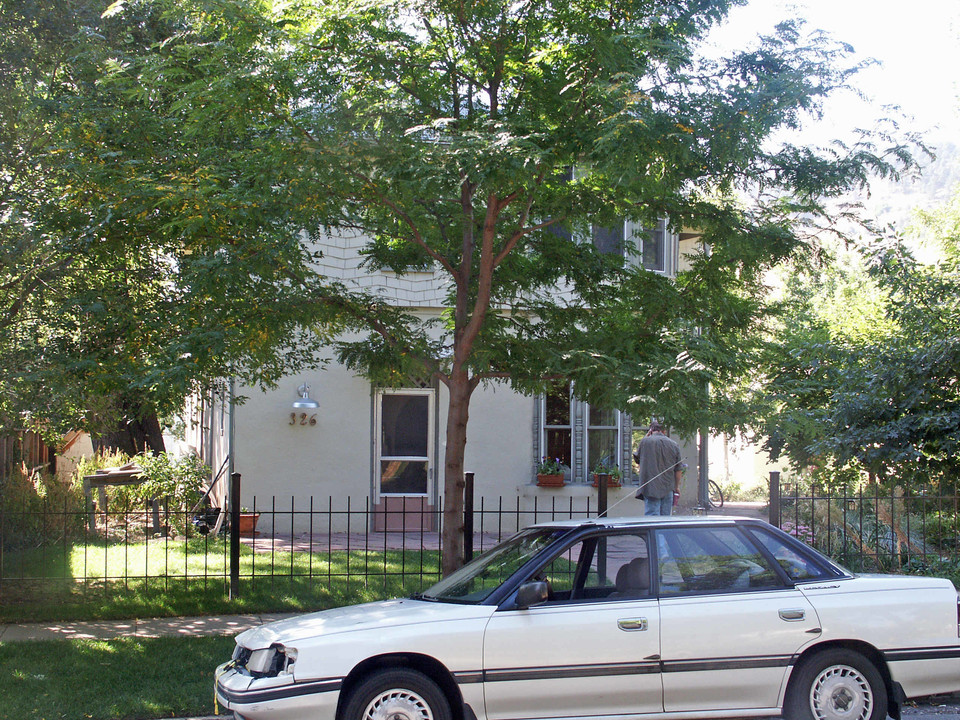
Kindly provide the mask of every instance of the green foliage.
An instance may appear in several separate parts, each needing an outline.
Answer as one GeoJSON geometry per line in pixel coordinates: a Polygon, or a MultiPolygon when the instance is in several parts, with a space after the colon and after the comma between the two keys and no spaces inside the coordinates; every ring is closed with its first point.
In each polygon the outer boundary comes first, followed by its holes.
{"type": "Polygon", "coordinates": [[[565,468],[559,459],[543,457],[537,466],[537,474],[561,474],[565,472],[565,468]]]}
{"type": "Polygon", "coordinates": [[[130,462],[130,458],[121,451],[102,450],[94,453],[92,456],[84,456],[79,459],[73,478],[74,483],[80,483],[84,476],[91,475],[95,473],[99,470],[110,468],[118,468],[130,462]]]}
{"type": "Polygon", "coordinates": [[[919,488],[932,484],[938,490],[953,491],[960,471],[960,388],[957,381],[960,368],[960,266],[957,251],[960,223],[957,199],[940,211],[922,216],[923,226],[940,247],[940,259],[933,263],[920,262],[897,237],[861,248],[864,260],[857,269],[833,269],[823,282],[795,275],[791,302],[765,363],[769,369],[766,387],[765,433],[773,453],[784,451],[797,467],[813,466],[817,479],[831,487],[853,488],[866,475],[888,487],[899,484],[919,488]]]}
{"type": "MultiPolygon", "coordinates": [[[[70,0],[32,0],[63,21],[54,39],[27,21],[1,49],[41,61],[17,72],[7,87],[23,111],[9,127],[21,150],[1,158],[17,192],[0,198],[4,261],[0,266],[0,408],[13,423],[27,406],[56,425],[108,427],[174,410],[185,395],[224,375],[269,385],[286,372],[319,363],[320,339],[333,340],[337,359],[383,385],[430,378],[449,388],[446,478],[448,543],[457,527],[469,400],[479,383],[505,380],[522,393],[538,393],[554,378],[570,379],[588,402],[663,417],[678,431],[732,424],[744,412],[743,379],[755,364],[767,269],[807,249],[804,226],[830,221],[826,200],[864,186],[870,173],[892,177],[914,165],[904,142],[881,148],[876,138],[824,150],[774,142],[779,132],[819,118],[822,101],[857,72],[846,47],[787,20],[768,36],[724,58],[710,59],[700,48],[737,0],[614,0],[601,6],[556,0],[451,4],[440,0],[269,4],[230,0],[139,0],[115,4],[101,18],[70,0]],[[404,274],[430,268],[446,292],[442,322],[391,308],[379,293],[336,283],[315,274],[313,236],[363,237],[366,267],[404,274]],[[595,226],[649,227],[665,216],[674,230],[695,229],[710,252],[694,253],[675,283],[642,267],[638,232],[615,254],[590,241],[595,226]]],[[[459,548],[446,547],[445,561],[457,562],[459,548]]]]}
{"type": "Polygon", "coordinates": [[[82,509],[84,505],[81,486],[77,483],[65,483],[49,473],[27,473],[15,470],[0,478],[0,542],[4,551],[61,544],[72,541],[81,536],[84,528],[82,509]]]}
{"type": "Polygon", "coordinates": [[[727,502],[749,502],[764,501],[768,500],[769,491],[767,485],[763,482],[755,485],[745,486],[741,483],[735,480],[726,480],[722,482],[722,489],[724,497],[727,502]]]}
{"type": "Polygon", "coordinates": [[[144,482],[135,486],[137,497],[142,500],[153,498],[164,499],[176,510],[191,509],[199,500],[210,478],[210,469],[195,455],[187,455],[176,459],[166,452],[158,455],[142,455],[133,459],[140,468],[144,482]]]}
{"type": "Polygon", "coordinates": [[[607,474],[615,479],[619,479],[621,476],[620,468],[609,458],[602,458],[591,471],[594,474],[607,474]]]}
{"type": "Polygon", "coordinates": [[[278,141],[259,122],[273,77],[255,78],[248,68],[262,66],[252,25],[258,7],[243,2],[221,6],[231,21],[229,50],[200,7],[149,1],[120,4],[101,17],[102,7],[72,0],[29,0],[3,13],[0,49],[3,141],[0,151],[0,359],[0,423],[16,428],[25,409],[44,420],[49,433],[87,427],[97,434],[181,409],[184,396],[226,375],[270,385],[290,369],[318,364],[306,327],[319,319],[302,302],[306,264],[314,256],[299,243],[295,204],[282,189],[292,181],[290,164],[278,161],[269,147],[278,141]],[[191,105],[183,89],[192,87],[208,97],[191,105]],[[209,133],[198,133],[196,121],[201,113],[209,133]],[[206,76],[217,87],[200,90],[206,76]]]}

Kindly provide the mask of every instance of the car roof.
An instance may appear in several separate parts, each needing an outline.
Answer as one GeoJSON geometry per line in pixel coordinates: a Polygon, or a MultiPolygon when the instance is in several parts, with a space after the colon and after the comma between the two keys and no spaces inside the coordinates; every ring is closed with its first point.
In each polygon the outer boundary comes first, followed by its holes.
{"type": "Polygon", "coordinates": [[[536,523],[529,527],[566,528],[583,528],[594,527],[627,528],[633,527],[644,528],[685,525],[727,525],[742,521],[757,522],[764,522],[755,518],[735,516],[710,516],[702,515],[686,516],[672,515],[670,516],[649,516],[561,520],[536,523]]]}

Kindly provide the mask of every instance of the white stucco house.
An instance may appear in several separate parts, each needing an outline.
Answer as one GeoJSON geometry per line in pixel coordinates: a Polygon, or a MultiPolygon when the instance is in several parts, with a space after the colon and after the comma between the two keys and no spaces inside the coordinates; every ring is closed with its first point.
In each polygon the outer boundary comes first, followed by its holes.
{"type": "MultiPolygon", "coordinates": [[[[223,480],[231,469],[242,476],[240,503],[248,508],[296,510],[287,521],[302,529],[311,500],[315,505],[375,509],[370,530],[435,526],[443,491],[443,445],[447,397],[443,385],[420,384],[402,388],[380,388],[332,360],[325,368],[286,377],[274,391],[237,387],[231,392],[247,397],[243,404],[231,407],[228,381],[209,397],[195,398],[186,409],[187,440],[223,480]]],[[[505,382],[477,388],[471,402],[465,469],[475,474],[475,505],[491,508],[501,502],[513,508],[585,505],[589,497],[595,509],[598,490],[592,486],[592,470],[602,458],[626,470],[623,487],[610,490],[609,505],[629,496],[609,513],[618,516],[642,513],[632,469],[634,419],[617,409],[590,407],[565,388],[553,396],[532,398],[513,392],[505,382]],[[542,456],[559,457],[567,468],[564,487],[546,488],[537,486],[536,464],[542,456]]],[[[410,311],[435,316],[441,312],[443,292],[438,273],[426,272],[398,276],[389,272],[371,272],[361,265],[362,236],[327,236],[318,272],[352,286],[375,292],[410,311]]],[[[594,243],[636,243],[636,260],[650,271],[673,276],[699,241],[696,233],[674,233],[663,220],[656,229],[646,230],[626,222],[622,230],[596,229],[594,243]]],[[[690,508],[697,504],[698,450],[696,439],[678,439],[688,466],[680,505],[690,508]]],[[[221,482],[212,496],[221,503],[226,482],[221,482]]]]}

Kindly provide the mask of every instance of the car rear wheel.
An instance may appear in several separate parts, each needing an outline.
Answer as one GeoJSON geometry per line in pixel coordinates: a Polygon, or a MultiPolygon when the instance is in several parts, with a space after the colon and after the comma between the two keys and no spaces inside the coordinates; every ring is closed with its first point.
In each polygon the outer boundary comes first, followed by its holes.
{"type": "Polygon", "coordinates": [[[795,676],[791,680],[785,700],[783,715],[786,720],[883,720],[887,717],[888,699],[884,682],[874,664],[861,654],[843,649],[834,649],[819,653],[806,660],[797,668],[795,676]]]}
{"type": "Polygon", "coordinates": [[[437,684],[420,672],[406,669],[392,669],[379,672],[360,683],[351,694],[340,720],[451,720],[451,712],[449,703],[437,684]]]}

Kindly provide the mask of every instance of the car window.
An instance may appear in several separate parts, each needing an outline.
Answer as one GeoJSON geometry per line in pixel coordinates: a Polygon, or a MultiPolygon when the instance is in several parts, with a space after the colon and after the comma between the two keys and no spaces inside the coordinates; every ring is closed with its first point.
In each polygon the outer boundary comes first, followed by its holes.
{"type": "Polygon", "coordinates": [[[534,579],[548,580],[551,601],[561,602],[573,600],[577,602],[611,600],[638,597],[649,594],[651,585],[650,578],[646,534],[607,533],[582,539],[565,549],[534,575],[534,579]]]}
{"type": "Polygon", "coordinates": [[[657,534],[658,577],[661,595],[738,592],[765,589],[783,586],[780,577],[760,550],[737,527],[693,528],[660,529],[657,534]]]}
{"type": "Polygon", "coordinates": [[[789,546],[787,541],[761,528],[751,528],[750,531],[757,539],[771,554],[790,578],[795,581],[818,579],[825,576],[823,569],[810,559],[805,557],[797,550],[789,546]]]}
{"type": "Polygon", "coordinates": [[[417,596],[423,599],[465,603],[480,603],[523,566],[556,540],[570,531],[562,528],[531,528],[496,546],[417,596]]]}

